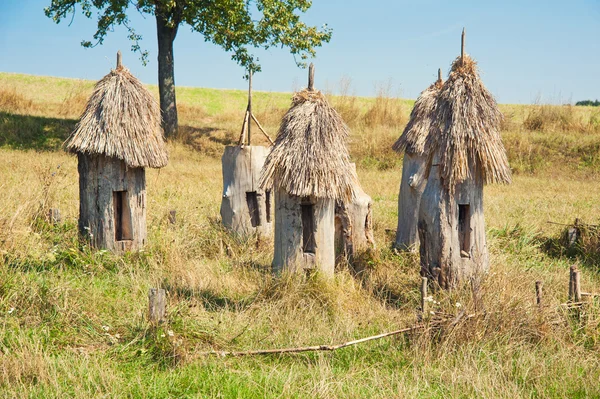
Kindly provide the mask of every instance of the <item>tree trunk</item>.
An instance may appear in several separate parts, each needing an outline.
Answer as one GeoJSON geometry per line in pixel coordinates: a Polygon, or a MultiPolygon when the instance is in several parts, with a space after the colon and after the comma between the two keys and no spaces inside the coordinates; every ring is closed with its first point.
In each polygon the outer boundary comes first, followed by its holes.
{"type": "Polygon", "coordinates": [[[173,45],[177,32],[178,26],[177,22],[171,27],[165,14],[157,9],[156,13],[158,46],[158,80],[160,103],[161,112],[163,120],[162,124],[165,136],[168,138],[176,136],[178,131],[178,120],[176,104],[176,98],[174,76],[174,62],[173,45]]]}

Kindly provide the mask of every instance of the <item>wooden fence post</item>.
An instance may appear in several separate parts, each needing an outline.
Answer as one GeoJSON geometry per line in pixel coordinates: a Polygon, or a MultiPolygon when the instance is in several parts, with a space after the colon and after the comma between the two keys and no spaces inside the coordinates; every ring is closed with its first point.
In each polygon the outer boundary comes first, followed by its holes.
{"type": "Polygon", "coordinates": [[[156,325],[163,322],[165,318],[166,302],[166,292],[164,289],[150,288],[148,294],[149,301],[149,305],[148,316],[150,323],[156,325]]]}

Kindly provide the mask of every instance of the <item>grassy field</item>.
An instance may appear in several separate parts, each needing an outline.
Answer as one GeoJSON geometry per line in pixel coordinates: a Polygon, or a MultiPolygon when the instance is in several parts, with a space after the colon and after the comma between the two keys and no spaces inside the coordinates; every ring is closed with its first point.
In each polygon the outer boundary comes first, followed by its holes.
{"type": "MultiPolygon", "coordinates": [[[[588,226],[582,247],[566,250],[562,241],[565,225],[577,218],[594,225],[600,218],[600,111],[594,108],[539,105],[526,106],[502,105],[506,119],[503,134],[514,175],[513,185],[485,187],[485,209],[492,271],[475,293],[470,287],[436,294],[427,319],[431,329],[330,352],[240,358],[201,356],[200,352],[331,344],[416,324],[419,304],[418,258],[390,251],[397,215],[397,199],[402,159],[389,149],[406,122],[413,102],[389,97],[384,89],[378,98],[351,98],[345,89],[330,98],[353,130],[349,146],[364,189],[374,199],[374,222],[377,250],[362,259],[362,272],[358,275],[341,266],[334,281],[271,276],[272,244],[233,238],[219,226],[221,188],[220,156],[225,145],[237,142],[247,97],[245,92],[178,87],[181,135],[169,143],[170,163],[165,169],[147,171],[149,244],[145,252],[121,257],[88,248],[77,236],[78,184],[76,159],[59,148],[74,126],[94,83],[84,81],[0,73],[0,386],[1,397],[153,397],[280,398],[437,397],[600,397],[600,302],[590,302],[580,313],[566,309],[569,265],[579,264],[584,291],[600,293],[600,260],[596,229],[588,226]],[[147,289],[161,285],[169,291],[168,323],[155,331],[146,324],[147,289]],[[464,310],[477,316],[435,328],[436,321],[464,310]],[[64,221],[52,226],[43,219],[48,208],[60,208],[64,221]],[[540,311],[534,303],[534,281],[544,282],[544,306],[540,311]],[[171,227],[166,219],[170,209],[177,209],[177,224],[171,227]]],[[[254,107],[261,122],[273,137],[290,100],[290,93],[255,93],[254,107]]]]}

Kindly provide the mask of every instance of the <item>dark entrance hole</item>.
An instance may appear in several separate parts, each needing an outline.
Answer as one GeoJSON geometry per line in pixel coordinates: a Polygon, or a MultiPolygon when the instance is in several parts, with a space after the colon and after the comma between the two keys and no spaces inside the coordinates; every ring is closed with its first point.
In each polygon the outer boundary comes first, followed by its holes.
{"type": "Polygon", "coordinates": [[[471,227],[470,223],[471,219],[470,210],[470,204],[459,204],[458,225],[459,241],[460,245],[461,257],[470,257],[471,237],[471,227]]]}
{"type": "Polygon", "coordinates": [[[315,230],[314,209],[314,205],[307,203],[305,204],[301,204],[302,232],[303,240],[303,253],[310,253],[314,254],[316,250],[315,230]]]}
{"type": "Polygon", "coordinates": [[[246,199],[250,216],[251,222],[252,227],[256,227],[261,225],[259,208],[258,205],[258,199],[257,192],[253,191],[254,192],[246,192],[246,199]]]}
{"type": "Polygon", "coordinates": [[[127,191],[113,191],[113,198],[114,219],[115,231],[115,241],[133,240],[133,231],[131,215],[131,211],[128,198],[127,191]]]}

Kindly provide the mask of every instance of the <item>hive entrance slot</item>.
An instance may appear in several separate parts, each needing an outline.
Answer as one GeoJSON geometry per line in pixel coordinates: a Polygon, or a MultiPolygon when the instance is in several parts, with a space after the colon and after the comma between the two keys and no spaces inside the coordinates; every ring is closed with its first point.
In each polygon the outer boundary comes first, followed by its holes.
{"type": "Polygon", "coordinates": [[[252,227],[256,227],[261,225],[259,208],[258,201],[257,192],[253,191],[254,192],[246,192],[246,199],[252,227]]]}
{"type": "Polygon", "coordinates": [[[314,209],[314,204],[301,204],[302,231],[303,243],[303,253],[310,253],[314,254],[316,250],[315,230],[314,209]]]}
{"type": "Polygon", "coordinates": [[[133,231],[131,215],[131,211],[128,198],[127,191],[113,191],[113,198],[114,219],[115,231],[115,241],[133,240],[133,231]]]}
{"type": "Polygon", "coordinates": [[[459,204],[458,221],[458,228],[461,257],[470,257],[471,237],[471,225],[470,204],[459,204]]]}

